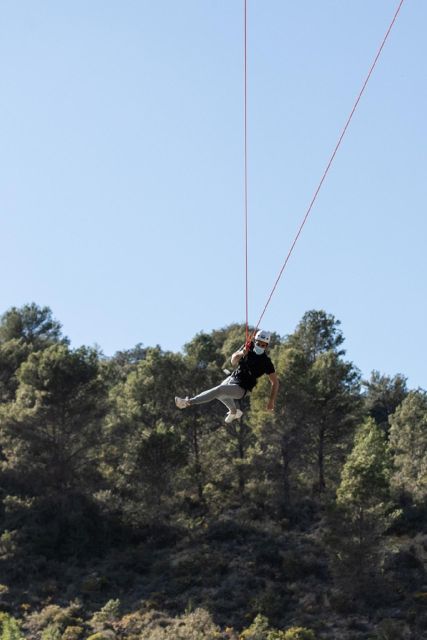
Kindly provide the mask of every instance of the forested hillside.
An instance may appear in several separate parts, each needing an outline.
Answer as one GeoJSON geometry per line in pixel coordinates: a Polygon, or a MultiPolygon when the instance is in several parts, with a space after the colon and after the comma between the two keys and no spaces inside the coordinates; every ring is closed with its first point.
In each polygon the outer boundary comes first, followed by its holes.
{"type": "Polygon", "coordinates": [[[427,393],[422,389],[408,389],[405,376],[374,373],[363,381],[356,365],[346,359],[340,321],[323,311],[308,311],[290,336],[273,335],[270,353],[281,381],[275,414],[264,411],[270,387],[266,375],[243,405],[243,419],[224,425],[225,408],[218,402],[179,412],[173,397],[191,395],[221,382],[231,354],[245,341],[243,324],[196,335],[180,354],[141,344],[108,358],[94,347],[71,348],[51,310],[31,304],[4,312],[0,322],[0,614],[3,640],[23,638],[47,640],[181,639],[276,640],[418,640],[427,639],[427,393]]]}

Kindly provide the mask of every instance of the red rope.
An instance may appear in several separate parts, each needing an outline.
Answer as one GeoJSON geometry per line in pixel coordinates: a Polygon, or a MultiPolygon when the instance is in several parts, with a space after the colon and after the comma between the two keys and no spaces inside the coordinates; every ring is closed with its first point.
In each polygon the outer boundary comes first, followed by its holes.
{"type": "Polygon", "coordinates": [[[284,263],[278,275],[256,326],[258,328],[284,271],[308,217],[312,209],[319,192],[323,184],[331,166],[358,105],[380,56],[387,39],[391,31],[403,4],[404,0],[400,0],[399,4],[376,55],[361,89],[339,138],[321,179],[308,208],[296,235],[293,241],[284,263]]]}
{"type": "Polygon", "coordinates": [[[246,342],[248,341],[249,335],[249,306],[248,301],[249,297],[248,288],[248,189],[247,134],[247,2],[244,0],[244,215],[245,269],[245,292],[246,328],[246,342]]]}

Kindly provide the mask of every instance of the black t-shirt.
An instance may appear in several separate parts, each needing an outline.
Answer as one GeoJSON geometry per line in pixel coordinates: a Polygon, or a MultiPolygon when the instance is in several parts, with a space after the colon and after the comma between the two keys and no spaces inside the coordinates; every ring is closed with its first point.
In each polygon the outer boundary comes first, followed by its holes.
{"type": "Polygon", "coordinates": [[[268,375],[275,372],[274,366],[270,358],[265,353],[258,355],[251,349],[240,361],[238,366],[230,376],[235,379],[239,385],[248,391],[250,391],[255,387],[258,378],[265,374],[268,375]]]}

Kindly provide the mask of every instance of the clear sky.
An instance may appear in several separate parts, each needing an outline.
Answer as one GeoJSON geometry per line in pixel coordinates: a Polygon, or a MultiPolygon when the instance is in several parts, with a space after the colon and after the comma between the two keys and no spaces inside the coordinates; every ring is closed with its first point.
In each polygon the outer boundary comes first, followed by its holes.
{"type": "MultiPolygon", "coordinates": [[[[0,119],[1,311],[33,301],[50,307],[74,346],[98,344],[107,356],[140,343],[177,351],[199,331],[210,331],[245,319],[243,201],[243,0],[0,0],[0,119]]],[[[387,375],[406,374],[409,386],[427,388],[426,354],[427,190],[427,1],[406,0],[366,91],[263,321],[263,326],[284,336],[292,332],[306,310],[323,309],[340,320],[348,356],[367,378],[374,368],[387,375]]],[[[398,3],[391,0],[248,0],[249,317],[255,324],[398,3]]]]}

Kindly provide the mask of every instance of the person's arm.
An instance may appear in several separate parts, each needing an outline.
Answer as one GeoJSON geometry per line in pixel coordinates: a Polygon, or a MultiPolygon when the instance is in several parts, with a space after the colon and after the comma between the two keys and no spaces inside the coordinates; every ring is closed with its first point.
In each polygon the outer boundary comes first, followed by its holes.
{"type": "Polygon", "coordinates": [[[279,381],[276,373],[272,373],[268,375],[270,380],[271,386],[271,390],[269,400],[267,404],[267,410],[272,412],[274,409],[279,386],[279,381]]]}
{"type": "Polygon", "coordinates": [[[243,357],[245,356],[247,352],[246,345],[243,345],[240,349],[232,354],[231,359],[231,363],[233,367],[236,367],[242,358],[243,357]]]}
{"type": "Polygon", "coordinates": [[[236,367],[242,358],[245,354],[244,350],[239,350],[232,354],[231,359],[231,363],[233,367],[236,367]]]}

